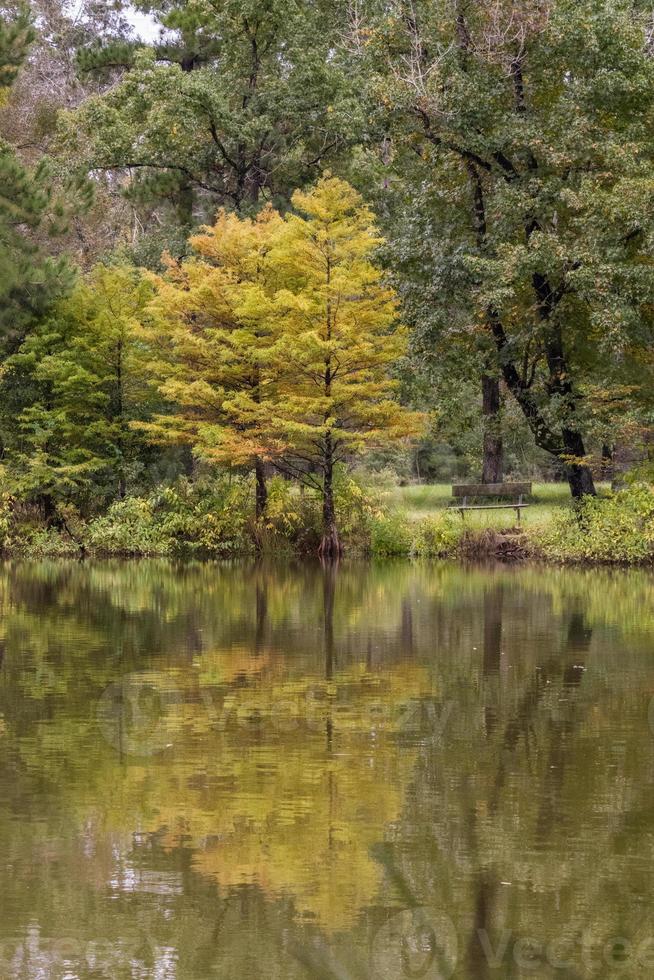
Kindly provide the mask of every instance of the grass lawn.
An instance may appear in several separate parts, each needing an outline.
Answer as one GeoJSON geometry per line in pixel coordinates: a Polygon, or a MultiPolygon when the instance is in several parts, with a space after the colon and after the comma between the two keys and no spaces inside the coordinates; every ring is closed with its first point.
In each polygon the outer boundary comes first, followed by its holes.
{"type": "MultiPolygon", "coordinates": [[[[451,484],[435,484],[433,485],[414,485],[394,488],[384,493],[384,499],[390,509],[402,511],[409,519],[418,519],[446,508],[453,502],[451,484]]],[[[571,498],[568,485],[563,483],[534,483],[530,507],[522,511],[522,523],[526,525],[541,525],[547,522],[557,510],[570,505],[571,498]]],[[[463,519],[455,512],[458,519],[464,521],[466,526],[503,528],[515,526],[516,522],[515,511],[508,510],[478,511],[468,512],[463,519]]],[[[598,484],[598,490],[609,490],[609,484],[598,484]]]]}

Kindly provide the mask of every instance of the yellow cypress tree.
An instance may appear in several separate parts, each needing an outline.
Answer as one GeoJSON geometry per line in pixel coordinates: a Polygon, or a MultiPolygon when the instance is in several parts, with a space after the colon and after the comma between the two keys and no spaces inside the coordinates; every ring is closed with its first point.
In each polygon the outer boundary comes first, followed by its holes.
{"type": "Polygon", "coordinates": [[[161,393],[173,405],[172,413],[158,416],[144,426],[154,440],[191,445],[196,458],[231,465],[254,465],[257,479],[257,518],[266,510],[266,490],[264,464],[274,450],[274,440],[262,441],[276,382],[271,365],[271,349],[277,338],[275,321],[262,315],[269,268],[266,258],[272,238],[283,220],[271,209],[266,209],[255,219],[244,219],[220,211],[215,224],[190,239],[193,256],[181,262],[168,261],[166,274],[155,278],[156,296],[150,308],[149,336],[158,352],[152,366],[161,393]]]}
{"type": "Polygon", "coordinates": [[[382,272],[373,259],[381,240],[374,226],[373,216],[356,191],[342,180],[327,175],[310,192],[296,192],[292,201],[296,212],[275,228],[274,242],[267,258],[271,279],[279,284],[270,301],[270,317],[278,325],[269,331],[278,337],[273,349],[278,380],[266,442],[287,447],[281,464],[294,472],[301,480],[319,489],[323,503],[323,537],[320,554],[335,558],[341,551],[334,507],[333,479],[335,465],[370,447],[379,447],[418,433],[421,417],[401,406],[394,396],[396,385],[389,371],[406,350],[407,330],[398,324],[397,297],[383,281],[382,272]]]}

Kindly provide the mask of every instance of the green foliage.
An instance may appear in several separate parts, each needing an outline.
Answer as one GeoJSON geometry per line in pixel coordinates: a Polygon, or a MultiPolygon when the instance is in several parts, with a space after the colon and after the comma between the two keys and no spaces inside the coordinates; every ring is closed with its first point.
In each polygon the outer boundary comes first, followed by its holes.
{"type": "Polygon", "coordinates": [[[608,496],[586,499],[576,506],[554,516],[551,523],[533,537],[548,557],[564,561],[580,561],[614,563],[634,563],[650,561],[654,554],[654,492],[649,485],[639,484],[608,496]]]}
{"type": "Polygon", "coordinates": [[[171,230],[182,225],[188,234],[198,217],[212,219],[217,205],[256,211],[262,198],[287,207],[292,191],[314,177],[326,155],[333,155],[344,143],[357,102],[348,103],[349,115],[340,108],[347,90],[346,79],[334,70],[333,54],[340,27],[339,8],[330,3],[289,4],[284,0],[228,0],[218,3],[176,1],[141,4],[168,29],[166,39],[146,49],[120,39],[103,50],[101,45],[82,53],[80,62],[83,69],[126,67],[122,79],[105,94],[88,100],[64,125],[65,154],[82,156],[90,168],[129,173],[128,194],[136,205],[158,205],[172,213],[171,230]]]}
{"type": "Polygon", "coordinates": [[[414,540],[412,524],[401,512],[390,512],[377,514],[371,523],[370,551],[373,555],[381,557],[405,557],[412,554],[414,540]]]}
{"type": "Polygon", "coordinates": [[[462,526],[456,515],[446,513],[439,515],[426,517],[416,522],[412,552],[418,557],[431,558],[451,556],[455,553],[463,532],[462,526]]]}
{"type": "MultiPolygon", "coordinates": [[[[65,230],[67,217],[75,203],[72,188],[67,188],[68,194],[57,196],[54,191],[51,168],[46,160],[40,160],[32,170],[26,167],[8,141],[0,136],[0,355],[16,349],[30,327],[55,299],[72,284],[72,272],[65,257],[52,258],[44,254],[38,236],[40,230],[51,236],[65,230]]],[[[33,35],[26,9],[22,5],[13,21],[0,16],[0,95],[4,94],[13,81],[25,57],[33,35]]]]}
{"type": "MultiPolygon", "coordinates": [[[[265,516],[259,528],[263,549],[270,552],[282,550],[304,554],[316,554],[323,533],[322,496],[318,489],[300,487],[287,479],[275,477],[268,484],[268,503],[265,516]]],[[[346,467],[340,464],[335,467],[333,484],[335,511],[341,535],[348,554],[357,555],[368,553],[370,549],[370,531],[374,515],[379,505],[377,492],[348,472],[346,467]]]]}
{"type": "Polygon", "coordinates": [[[109,555],[146,555],[167,554],[171,543],[162,533],[151,502],[141,498],[127,498],[111,505],[106,515],[95,520],[90,524],[88,538],[91,548],[99,553],[109,555]]]}
{"type": "MultiPolygon", "coordinates": [[[[420,431],[422,419],[403,408],[395,397],[397,385],[391,376],[391,367],[406,352],[406,329],[398,324],[397,296],[385,285],[380,267],[373,261],[380,241],[373,215],[357,192],[342,180],[327,176],[307,193],[295,193],[292,201],[299,214],[289,216],[273,238],[269,261],[277,273],[278,287],[270,299],[269,318],[279,327],[274,353],[279,364],[279,396],[272,410],[272,436],[288,448],[281,455],[294,460],[298,473],[306,461],[327,474],[338,461],[361,452],[365,447],[391,445],[420,431]]],[[[262,303],[261,295],[250,296],[250,303],[262,303]]]]}
{"type": "Polygon", "coordinates": [[[14,512],[15,500],[11,494],[5,492],[0,495],[0,551],[4,551],[10,547],[12,543],[12,534],[15,522],[14,519],[14,512]]]}
{"type": "Polygon", "coordinates": [[[55,501],[73,501],[90,511],[124,493],[137,469],[143,466],[152,454],[132,427],[132,422],[144,419],[156,404],[152,387],[145,374],[144,360],[146,348],[139,334],[140,322],[153,289],[134,269],[99,266],[45,317],[6,364],[6,386],[29,396],[5,437],[7,473],[16,491],[29,500],[47,494],[55,501]]]}
{"type": "Polygon", "coordinates": [[[10,22],[4,17],[0,18],[0,91],[11,87],[26,56],[27,50],[34,39],[35,34],[28,5],[20,3],[17,8],[13,18],[10,22]]]}
{"type": "MultiPolygon", "coordinates": [[[[19,554],[29,559],[40,559],[44,558],[59,559],[79,559],[80,555],[79,543],[63,531],[53,528],[38,527],[33,528],[20,547],[19,554]]],[[[16,553],[17,547],[15,541],[13,547],[9,549],[12,553],[16,553]]]]}
{"type": "Polygon", "coordinates": [[[225,556],[247,553],[253,547],[249,530],[253,488],[251,479],[223,476],[204,486],[181,481],[173,487],[166,488],[146,498],[131,497],[113,504],[105,516],[96,519],[89,525],[87,539],[89,548],[96,553],[107,555],[180,555],[189,554],[225,556]]]}
{"type": "Polygon", "coordinates": [[[385,557],[440,558],[455,555],[464,530],[461,522],[457,523],[453,515],[445,513],[412,520],[400,511],[376,512],[370,524],[370,553],[375,556],[385,557]]]}
{"type": "Polygon", "coordinates": [[[253,547],[252,531],[253,481],[249,478],[224,475],[213,480],[206,485],[200,484],[193,485],[181,480],[172,488],[165,489],[155,500],[155,510],[160,524],[161,534],[170,541],[169,550],[172,554],[191,553],[225,556],[248,553],[253,547]]]}
{"type": "Polygon", "coordinates": [[[567,465],[586,460],[588,432],[599,434],[587,388],[592,384],[609,392],[636,378],[644,400],[651,398],[651,350],[654,271],[651,261],[654,145],[654,63],[647,37],[652,14],[634,11],[633,3],[571,0],[455,4],[400,0],[391,6],[380,4],[364,23],[356,58],[379,130],[382,153],[376,154],[365,179],[384,190],[377,193],[389,240],[388,258],[401,285],[409,321],[414,327],[415,367],[444,388],[444,402],[436,395],[436,407],[452,408],[459,387],[489,364],[503,379],[540,447],[567,465]]]}
{"type": "Polygon", "coordinates": [[[221,211],[214,224],[189,239],[194,255],[179,263],[169,261],[166,276],[153,278],[155,294],[148,310],[148,336],[152,352],[149,367],[162,395],[175,409],[139,425],[154,441],[188,444],[199,459],[230,465],[247,464],[269,453],[261,429],[269,422],[279,369],[270,351],[279,334],[261,313],[273,273],[266,258],[283,219],[275,212],[267,208],[254,221],[221,211]]]}
{"type": "MultiPolygon", "coordinates": [[[[293,194],[293,204],[300,213],[284,217],[267,208],[254,220],[220,212],[214,225],[189,239],[196,255],[181,262],[170,261],[166,276],[154,278],[156,294],[150,306],[148,337],[156,357],[150,363],[161,393],[176,409],[138,426],[155,440],[189,445],[197,459],[231,465],[273,463],[323,495],[325,528],[334,529],[333,476],[335,464],[372,446],[395,445],[418,431],[422,419],[399,405],[390,369],[406,348],[406,331],[397,324],[397,299],[372,259],[379,240],[371,213],[355,190],[343,181],[326,175],[310,192],[293,194]]],[[[258,517],[266,509],[258,501],[258,517]]]]}

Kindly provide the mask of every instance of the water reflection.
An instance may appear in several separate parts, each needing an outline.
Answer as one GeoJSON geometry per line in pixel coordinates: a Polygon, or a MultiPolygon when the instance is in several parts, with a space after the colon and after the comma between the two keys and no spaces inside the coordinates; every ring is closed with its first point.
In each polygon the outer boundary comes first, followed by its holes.
{"type": "Polygon", "coordinates": [[[0,977],[276,978],[606,976],[626,967],[628,976],[651,976],[654,951],[652,918],[653,738],[647,715],[654,688],[654,578],[648,573],[465,569],[443,565],[317,566],[170,565],[152,564],[16,564],[0,569],[0,831],[4,845],[0,871],[0,977]]]}

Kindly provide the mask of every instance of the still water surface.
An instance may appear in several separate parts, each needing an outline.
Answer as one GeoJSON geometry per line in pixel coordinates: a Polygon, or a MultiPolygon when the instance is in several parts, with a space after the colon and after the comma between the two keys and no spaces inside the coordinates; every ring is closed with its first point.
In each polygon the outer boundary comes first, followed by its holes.
{"type": "Polygon", "coordinates": [[[539,977],[654,976],[654,577],[646,572],[473,569],[434,564],[345,565],[331,572],[316,566],[176,565],[149,563],[19,564],[0,567],[0,977],[52,980],[97,978],[266,980],[539,977]]]}

